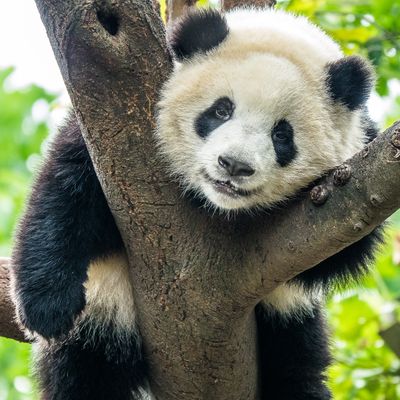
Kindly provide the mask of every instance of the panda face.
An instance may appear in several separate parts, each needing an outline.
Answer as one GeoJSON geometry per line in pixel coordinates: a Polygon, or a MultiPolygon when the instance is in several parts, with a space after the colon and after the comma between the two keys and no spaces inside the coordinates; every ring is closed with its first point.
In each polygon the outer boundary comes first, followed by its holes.
{"type": "Polygon", "coordinates": [[[254,43],[243,40],[242,35],[232,32],[221,42],[220,35],[216,45],[208,36],[206,52],[199,45],[195,45],[194,56],[183,44],[178,50],[183,58],[164,87],[159,105],[157,136],[160,150],[166,159],[172,174],[179,179],[184,189],[193,191],[207,200],[209,205],[223,211],[248,210],[260,207],[270,207],[290,197],[329,169],[342,162],[363,146],[363,134],[359,124],[359,112],[347,108],[342,104],[334,105],[327,87],[327,74],[324,60],[318,68],[310,69],[293,61],[293,57],[271,51],[269,42],[254,49],[254,43]]]}
{"type": "Polygon", "coordinates": [[[333,151],[332,146],[326,145],[326,139],[314,134],[324,130],[322,115],[326,114],[321,100],[304,102],[316,97],[315,89],[310,88],[299,70],[284,59],[262,54],[252,56],[240,62],[220,63],[215,60],[203,64],[183,66],[178,70],[165,89],[166,96],[160,104],[160,129],[161,149],[167,157],[171,170],[181,181],[186,189],[190,189],[206,197],[212,205],[224,210],[245,209],[274,204],[288,197],[320,174],[322,170],[333,166],[338,160],[333,151]],[[182,86],[181,82],[192,82],[182,86]]]}

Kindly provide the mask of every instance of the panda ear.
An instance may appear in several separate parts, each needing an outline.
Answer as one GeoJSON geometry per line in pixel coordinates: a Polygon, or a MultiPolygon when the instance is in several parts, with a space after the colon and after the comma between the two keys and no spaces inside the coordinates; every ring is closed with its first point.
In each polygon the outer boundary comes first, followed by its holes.
{"type": "Polygon", "coordinates": [[[194,12],[188,14],[175,24],[170,35],[169,43],[176,58],[181,61],[191,58],[195,53],[204,53],[213,49],[220,45],[228,35],[229,30],[226,19],[222,14],[215,10],[210,9],[208,10],[201,10],[194,12]]]}
{"type": "Polygon", "coordinates": [[[348,107],[352,111],[361,108],[367,101],[375,82],[375,76],[372,68],[366,60],[358,56],[348,56],[327,65],[327,81],[328,89],[332,99],[341,103],[348,107]]]}

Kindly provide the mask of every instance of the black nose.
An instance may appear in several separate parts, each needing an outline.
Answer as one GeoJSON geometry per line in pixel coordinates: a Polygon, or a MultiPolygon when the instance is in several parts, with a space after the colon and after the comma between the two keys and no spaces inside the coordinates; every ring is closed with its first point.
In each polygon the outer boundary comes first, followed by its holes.
{"type": "Polygon", "coordinates": [[[254,174],[255,170],[247,164],[246,164],[242,162],[226,156],[219,156],[218,158],[218,162],[221,167],[222,167],[227,171],[228,171],[231,176],[250,176],[254,174]]]}

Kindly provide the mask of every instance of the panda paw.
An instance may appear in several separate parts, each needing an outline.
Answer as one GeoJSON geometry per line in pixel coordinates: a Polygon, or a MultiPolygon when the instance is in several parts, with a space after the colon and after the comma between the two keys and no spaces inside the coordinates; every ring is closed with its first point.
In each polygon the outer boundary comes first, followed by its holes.
{"type": "Polygon", "coordinates": [[[24,327],[30,331],[38,334],[46,339],[56,339],[65,336],[73,328],[76,317],[82,312],[86,304],[84,288],[82,284],[66,287],[60,290],[50,288],[46,291],[19,291],[17,306],[17,312],[19,320],[24,327]]]}

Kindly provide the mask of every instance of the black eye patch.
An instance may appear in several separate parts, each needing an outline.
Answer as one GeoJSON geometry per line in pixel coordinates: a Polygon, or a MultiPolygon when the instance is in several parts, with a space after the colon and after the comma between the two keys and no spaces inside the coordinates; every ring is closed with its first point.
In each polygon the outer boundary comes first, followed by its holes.
{"type": "Polygon", "coordinates": [[[227,97],[222,97],[217,100],[208,108],[199,115],[195,121],[195,130],[198,135],[203,138],[207,136],[213,131],[226,122],[232,117],[234,109],[235,108],[233,102],[227,97]]]}
{"type": "Polygon", "coordinates": [[[294,131],[292,125],[287,121],[283,119],[278,122],[272,129],[272,135],[271,135],[276,156],[276,160],[281,167],[287,166],[296,156],[297,152],[297,149],[293,139],[294,131]]]}

